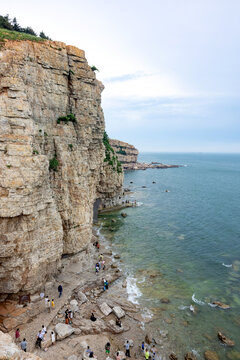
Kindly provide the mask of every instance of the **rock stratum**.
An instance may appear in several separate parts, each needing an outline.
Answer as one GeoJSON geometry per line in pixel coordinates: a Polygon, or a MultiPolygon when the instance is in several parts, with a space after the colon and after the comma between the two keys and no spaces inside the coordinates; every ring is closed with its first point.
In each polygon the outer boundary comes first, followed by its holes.
{"type": "Polygon", "coordinates": [[[40,290],[49,277],[54,274],[61,265],[62,254],[73,254],[85,249],[92,236],[93,209],[95,203],[103,203],[111,206],[116,204],[122,191],[123,174],[115,171],[109,164],[104,162],[105,150],[102,140],[105,126],[103,112],[101,106],[101,93],[104,87],[96,78],[85,57],[84,51],[72,46],[67,46],[61,42],[46,41],[42,42],[20,41],[6,41],[0,48],[0,238],[1,242],[0,263],[0,292],[2,301],[10,294],[34,293],[40,290]],[[58,117],[63,117],[69,114],[75,114],[75,121],[57,121],[58,117]]]}
{"type": "Polygon", "coordinates": [[[180,167],[180,165],[170,165],[156,162],[146,163],[141,163],[137,161],[138,159],[139,152],[134,146],[122,141],[117,140],[113,139],[110,139],[110,144],[114,150],[118,158],[118,159],[122,164],[123,169],[126,170],[145,170],[150,168],[155,169],[155,168],[159,169],[176,168],[180,167]]]}

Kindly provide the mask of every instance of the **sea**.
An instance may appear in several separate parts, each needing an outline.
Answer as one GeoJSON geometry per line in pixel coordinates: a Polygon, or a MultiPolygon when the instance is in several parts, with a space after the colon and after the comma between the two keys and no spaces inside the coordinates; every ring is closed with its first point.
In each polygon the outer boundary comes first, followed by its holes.
{"type": "Polygon", "coordinates": [[[139,304],[146,310],[146,316],[152,317],[151,328],[157,333],[166,332],[171,349],[181,358],[189,351],[193,351],[199,359],[203,359],[205,350],[215,351],[221,359],[240,359],[240,154],[174,153],[144,153],[139,155],[139,162],[159,162],[167,164],[182,165],[178,168],[125,171],[124,188],[131,190],[123,197],[138,206],[124,209],[128,216],[124,218],[120,215],[123,210],[100,215],[101,233],[111,241],[113,251],[121,256],[121,267],[127,278],[128,299],[139,304]],[[220,343],[217,335],[219,331],[236,343],[233,348],[220,343]],[[214,300],[231,306],[225,310],[213,305],[214,300]]]}

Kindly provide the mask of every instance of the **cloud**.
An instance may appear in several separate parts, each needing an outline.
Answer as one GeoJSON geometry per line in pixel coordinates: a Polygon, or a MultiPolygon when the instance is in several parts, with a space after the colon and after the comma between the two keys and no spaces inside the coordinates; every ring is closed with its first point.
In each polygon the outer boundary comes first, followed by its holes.
{"type": "Polygon", "coordinates": [[[130,74],[125,74],[118,76],[107,78],[103,78],[104,85],[105,84],[113,83],[126,82],[135,79],[141,78],[143,77],[150,76],[150,74],[145,74],[144,72],[138,71],[138,72],[130,74]]]}

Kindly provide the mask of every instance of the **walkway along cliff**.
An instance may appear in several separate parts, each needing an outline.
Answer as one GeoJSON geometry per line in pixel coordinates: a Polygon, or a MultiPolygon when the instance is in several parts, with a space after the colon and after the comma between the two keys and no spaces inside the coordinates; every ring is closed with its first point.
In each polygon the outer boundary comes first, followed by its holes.
{"type": "Polygon", "coordinates": [[[73,254],[83,250],[91,240],[92,233],[93,209],[100,203],[110,206],[117,203],[122,192],[123,173],[119,167],[118,171],[109,161],[104,161],[106,154],[103,138],[105,125],[101,104],[101,93],[104,87],[96,78],[94,72],[88,64],[83,51],[60,42],[7,41],[0,47],[0,242],[1,246],[0,259],[0,300],[4,300],[9,294],[34,293],[41,288],[50,275],[54,274],[61,265],[62,254],[73,254]]]}

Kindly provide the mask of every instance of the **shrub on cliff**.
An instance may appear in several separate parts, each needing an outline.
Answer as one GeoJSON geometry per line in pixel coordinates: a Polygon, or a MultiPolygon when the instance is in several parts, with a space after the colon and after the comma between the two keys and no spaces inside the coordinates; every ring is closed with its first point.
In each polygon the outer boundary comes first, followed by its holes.
{"type": "Polygon", "coordinates": [[[65,123],[72,122],[76,122],[76,118],[74,114],[71,113],[65,116],[59,117],[57,120],[57,124],[60,124],[61,121],[65,123]]]}
{"type": "Polygon", "coordinates": [[[49,170],[52,170],[56,172],[59,165],[59,163],[57,159],[56,158],[55,156],[54,158],[52,158],[49,162],[49,170]]]}

